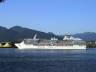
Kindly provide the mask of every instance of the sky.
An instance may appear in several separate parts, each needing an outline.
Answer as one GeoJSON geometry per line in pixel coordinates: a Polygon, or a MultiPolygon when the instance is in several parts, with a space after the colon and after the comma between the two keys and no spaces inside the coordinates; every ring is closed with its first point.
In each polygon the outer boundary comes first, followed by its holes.
{"type": "Polygon", "coordinates": [[[0,26],[3,26],[9,28],[15,26],[20,26],[24,27],[41,31],[46,32],[52,32],[56,34],[61,34],[71,32],[69,33],[74,33],[91,32],[96,32],[96,0],[5,0],[5,2],[0,4],[0,26]]]}

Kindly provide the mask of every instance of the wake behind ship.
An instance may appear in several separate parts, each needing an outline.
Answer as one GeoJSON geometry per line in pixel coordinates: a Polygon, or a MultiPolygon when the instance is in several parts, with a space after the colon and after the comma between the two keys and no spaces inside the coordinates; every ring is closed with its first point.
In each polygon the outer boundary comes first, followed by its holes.
{"type": "Polygon", "coordinates": [[[65,35],[63,39],[64,40],[59,40],[56,38],[55,37],[50,39],[51,40],[45,39],[37,39],[37,35],[35,33],[35,37],[34,35],[33,39],[24,39],[21,43],[17,43],[15,44],[18,48],[19,49],[86,49],[86,44],[84,40],[83,42],[83,40],[79,38],[75,38],[70,35],[65,35]]]}

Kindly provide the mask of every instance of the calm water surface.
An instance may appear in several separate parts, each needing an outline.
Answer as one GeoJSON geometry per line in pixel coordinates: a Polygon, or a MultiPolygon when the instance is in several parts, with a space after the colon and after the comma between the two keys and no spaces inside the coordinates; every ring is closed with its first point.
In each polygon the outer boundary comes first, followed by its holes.
{"type": "Polygon", "coordinates": [[[9,49],[5,48],[7,49],[0,49],[0,72],[96,72],[96,48],[84,50],[23,50],[13,49],[9,49]]]}

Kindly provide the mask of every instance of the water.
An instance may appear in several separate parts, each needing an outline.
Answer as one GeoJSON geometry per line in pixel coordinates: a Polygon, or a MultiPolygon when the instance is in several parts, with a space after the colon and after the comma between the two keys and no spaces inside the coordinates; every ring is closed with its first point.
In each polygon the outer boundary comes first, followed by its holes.
{"type": "Polygon", "coordinates": [[[13,49],[9,49],[5,48],[7,49],[0,49],[0,72],[95,72],[96,70],[96,48],[92,49],[82,50],[25,50],[27,51],[23,50],[13,49]]]}

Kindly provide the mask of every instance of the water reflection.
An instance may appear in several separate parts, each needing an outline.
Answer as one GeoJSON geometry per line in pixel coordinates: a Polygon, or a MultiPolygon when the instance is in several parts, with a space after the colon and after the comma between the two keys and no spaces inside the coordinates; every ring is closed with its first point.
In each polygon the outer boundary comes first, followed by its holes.
{"type": "Polygon", "coordinates": [[[33,49],[29,50],[25,50],[13,49],[9,49],[5,48],[7,49],[0,49],[0,57],[54,57],[61,58],[59,57],[63,58],[61,57],[66,58],[74,58],[72,59],[77,58],[81,59],[79,58],[84,59],[89,59],[93,58],[96,59],[95,57],[96,55],[96,51],[95,47],[94,49],[80,50],[31,50],[33,49]]]}
{"type": "Polygon", "coordinates": [[[96,69],[96,49],[94,48],[95,49],[79,50],[26,50],[10,49],[0,49],[0,72],[7,72],[5,71],[12,72],[26,72],[24,71],[29,72],[94,72],[96,69]]]}

